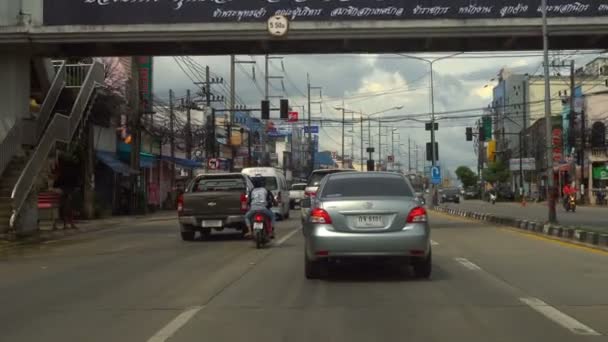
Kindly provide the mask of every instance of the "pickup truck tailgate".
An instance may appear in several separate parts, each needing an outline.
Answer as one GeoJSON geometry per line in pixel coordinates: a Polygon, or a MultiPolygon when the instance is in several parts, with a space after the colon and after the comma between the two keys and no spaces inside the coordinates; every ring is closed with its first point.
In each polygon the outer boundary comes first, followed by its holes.
{"type": "Polygon", "coordinates": [[[244,193],[237,191],[214,191],[212,192],[202,192],[188,193],[184,194],[184,205],[183,215],[201,217],[224,217],[234,215],[241,215],[244,213],[241,209],[241,198],[244,193]]]}

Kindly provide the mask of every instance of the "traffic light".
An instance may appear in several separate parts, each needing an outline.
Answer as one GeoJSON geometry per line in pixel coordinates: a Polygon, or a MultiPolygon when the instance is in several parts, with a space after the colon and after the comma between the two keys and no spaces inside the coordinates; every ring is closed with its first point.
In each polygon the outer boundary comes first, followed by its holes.
{"type": "MultiPolygon", "coordinates": [[[[426,146],[426,155],[427,161],[432,161],[433,159],[431,147],[431,143],[427,141],[426,146]]],[[[438,142],[435,142],[435,161],[439,160],[438,147],[438,142]]]]}
{"type": "Polygon", "coordinates": [[[287,99],[281,99],[280,102],[280,118],[285,120],[289,118],[289,103],[287,99]]]}
{"type": "Polygon", "coordinates": [[[472,128],[470,127],[466,127],[466,141],[472,141],[473,136],[472,138],[473,133],[472,132],[472,128]]]}
{"type": "Polygon", "coordinates": [[[484,127],[479,127],[479,140],[480,142],[484,142],[485,140],[485,131],[484,127]]]}
{"type": "Polygon", "coordinates": [[[270,110],[270,102],[267,100],[262,100],[261,103],[261,119],[264,120],[269,120],[270,110]]]}
{"type": "Polygon", "coordinates": [[[482,141],[488,140],[492,139],[492,117],[488,116],[484,116],[482,119],[482,126],[484,130],[483,140],[479,139],[482,141]]]}

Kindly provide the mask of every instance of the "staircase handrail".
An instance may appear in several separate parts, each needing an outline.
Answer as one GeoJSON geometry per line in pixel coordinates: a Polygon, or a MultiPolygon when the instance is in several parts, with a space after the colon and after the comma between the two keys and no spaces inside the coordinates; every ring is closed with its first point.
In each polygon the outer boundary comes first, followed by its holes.
{"type": "Polygon", "coordinates": [[[80,89],[69,116],[61,114],[55,114],[41,138],[40,141],[18,179],[12,191],[11,196],[13,204],[13,211],[10,221],[10,225],[12,228],[38,176],[48,157],[48,155],[57,141],[69,142],[73,136],[84,113],[88,102],[96,87],[103,84],[104,78],[104,69],[101,63],[95,62],[90,68],[80,89]]]}

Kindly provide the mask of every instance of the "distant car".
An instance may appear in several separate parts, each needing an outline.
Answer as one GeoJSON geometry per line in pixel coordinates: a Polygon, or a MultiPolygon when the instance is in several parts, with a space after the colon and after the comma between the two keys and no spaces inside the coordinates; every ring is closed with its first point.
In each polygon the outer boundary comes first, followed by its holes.
{"type": "Polygon", "coordinates": [[[295,205],[300,205],[301,201],[304,197],[304,191],[306,187],[306,183],[296,183],[291,186],[289,194],[290,196],[290,209],[295,209],[295,205]]]}
{"type": "MultiPolygon", "coordinates": [[[[316,195],[319,186],[324,177],[330,174],[344,172],[356,172],[355,170],[349,169],[319,169],[313,171],[310,176],[307,183],[304,194],[304,198],[314,198],[316,195]]],[[[303,223],[310,211],[310,208],[305,208],[301,207],[301,218],[303,223]]]]}
{"type": "Polygon", "coordinates": [[[448,202],[459,203],[460,201],[460,190],[456,188],[448,188],[443,190],[441,193],[441,202],[443,203],[448,202]]]}
{"type": "Polygon", "coordinates": [[[336,173],[328,175],[324,178],[315,198],[308,198],[303,201],[303,206],[312,207],[311,212],[304,225],[305,247],[305,274],[307,278],[317,278],[323,276],[328,262],[333,260],[382,257],[390,258],[411,264],[417,277],[428,278],[431,273],[431,256],[430,229],[426,211],[417,201],[413,190],[409,182],[403,175],[385,172],[367,172],[363,173],[336,173]]]}

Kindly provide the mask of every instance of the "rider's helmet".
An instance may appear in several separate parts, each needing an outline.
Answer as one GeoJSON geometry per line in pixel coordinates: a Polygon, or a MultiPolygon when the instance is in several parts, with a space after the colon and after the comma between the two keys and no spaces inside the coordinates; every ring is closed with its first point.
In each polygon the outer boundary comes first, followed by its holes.
{"type": "Polygon", "coordinates": [[[265,187],[265,181],[264,177],[263,177],[257,176],[259,177],[254,177],[252,178],[252,182],[255,188],[261,188],[265,187]]]}

